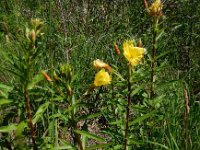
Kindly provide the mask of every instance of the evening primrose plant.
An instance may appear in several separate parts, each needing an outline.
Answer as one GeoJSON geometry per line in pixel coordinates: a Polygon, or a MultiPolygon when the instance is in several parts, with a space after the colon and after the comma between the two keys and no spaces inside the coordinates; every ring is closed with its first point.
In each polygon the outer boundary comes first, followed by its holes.
{"type": "MultiPolygon", "coordinates": [[[[16,132],[15,144],[22,148],[20,144],[17,142],[18,136],[24,140],[26,138],[23,134],[23,130],[28,127],[27,139],[31,139],[27,147],[31,147],[35,150],[39,149],[35,137],[35,126],[33,122],[33,114],[34,112],[32,106],[33,101],[30,93],[34,88],[36,83],[42,79],[34,73],[38,70],[34,67],[37,63],[39,55],[42,53],[41,49],[41,45],[44,33],[43,34],[44,23],[41,19],[35,18],[37,19],[31,19],[31,22],[27,25],[25,29],[21,29],[23,34],[19,34],[17,41],[15,41],[13,49],[11,50],[8,48],[6,52],[5,51],[1,51],[7,64],[9,67],[2,69],[9,72],[17,79],[14,84],[12,89],[14,90],[10,93],[15,93],[17,98],[20,98],[16,102],[16,107],[17,105],[16,111],[19,117],[18,125],[15,125],[16,132]],[[21,101],[21,99],[24,100],[25,101],[21,101]],[[25,112],[24,114],[21,112],[25,112]]],[[[11,43],[9,43],[9,46],[12,46],[11,43]]]]}
{"type": "MultiPolygon", "coordinates": [[[[101,108],[104,109],[108,109],[104,111],[108,111],[110,106],[112,108],[109,113],[112,113],[115,117],[112,119],[116,119],[116,122],[120,121],[121,122],[122,121],[120,128],[121,133],[124,137],[120,139],[124,142],[120,143],[119,142],[121,148],[124,147],[124,150],[128,149],[132,146],[127,146],[130,139],[131,135],[127,134],[129,133],[129,122],[130,112],[133,113],[132,106],[131,101],[132,103],[132,98],[133,84],[132,77],[134,76],[134,72],[136,68],[140,63],[146,52],[146,48],[142,48],[142,44],[141,39],[140,39],[137,45],[137,47],[134,40],[125,40],[123,43],[123,55],[124,59],[123,63],[127,63],[123,65],[127,68],[123,69],[127,72],[120,73],[120,70],[116,69],[116,65],[115,68],[114,68],[109,65],[101,60],[97,59],[93,63],[94,68],[99,70],[101,70],[96,73],[94,81],[93,88],[92,87],[93,91],[95,87],[99,87],[111,84],[111,85],[108,90],[112,93],[114,91],[111,91],[120,88],[119,85],[114,85],[117,83],[123,83],[124,88],[126,89],[124,94],[128,94],[126,96],[124,95],[120,95],[123,97],[120,97],[118,102],[118,96],[113,96],[112,102],[107,101],[108,108],[101,108]],[[119,102],[121,101],[120,99],[126,97],[127,97],[127,101],[119,102]],[[113,77],[113,81],[111,83],[111,78],[109,74],[110,73],[111,73],[113,77]],[[115,103],[121,103],[119,106],[119,104],[115,105],[115,103]]],[[[115,44],[114,46],[116,53],[120,58],[120,52],[119,47],[115,44]]],[[[112,128],[112,122],[108,121],[111,125],[110,127],[112,128]]],[[[115,135],[111,135],[113,136],[117,136],[120,132],[119,132],[115,135]]],[[[106,117],[111,118],[111,115],[106,117]]],[[[113,128],[117,128],[119,127],[115,127],[113,128]]],[[[115,131],[112,132],[115,133],[115,131]]],[[[115,145],[112,146],[115,147],[115,145]]],[[[92,91],[91,89],[90,92],[92,91]]]]}
{"type": "Polygon", "coordinates": [[[145,49],[143,48],[134,46],[134,41],[132,40],[125,40],[123,44],[123,54],[126,59],[127,59],[128,63],[128,70],[127,87],[128,91],[126,111],[126,125],[125,129],[124,144],[124,150],[126,150],[127,146],[128,137],[129,119],[130,109],[131,103],[131,99],[132,85],[131,80],[132,72],[135,68],[140,62],[144,55],[145,51],[145,49]]]}
{"type": "Polygon", "coordinates": [[[152,45],[153,49],[152,47],[151,69],[151,83],[150,94],[150,98],[154,98],[153,97],[155,94],[155,69],[156,57],[157,43],[158,45],[157,41],[159,36],[159,22],[161,18],[163,15],[162,11],[163,5],[161,0],[156,0],[149,6],[148,7],[148,2],[145,0],[144,0],[144,4],[147,11],[150,16],[151,16],[152,20],[152,37],[153,35],[152,45]]]}

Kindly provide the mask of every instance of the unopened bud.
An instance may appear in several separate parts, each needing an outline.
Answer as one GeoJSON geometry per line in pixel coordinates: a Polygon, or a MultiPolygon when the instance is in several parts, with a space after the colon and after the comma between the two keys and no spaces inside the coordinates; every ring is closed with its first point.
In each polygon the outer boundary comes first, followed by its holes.
{"type": "Polygon", "coordinates": [[[67,86],[67,90],[68,96],[72,97],[70,96],[72,96],[72,90],[70,86],[68,84],[67,86]]]}
{"type": "Polygon", "coordinates": [[[112,72],[112,69],[109,65],[98,59],[94,61],[93,60],[93,64],[94,68],[99,69],[105,68],[103,69],[110,71],[108,72],[112,72]]]}
{"type": "Polygon", "coordinates": [[[138,42],[137,47],[141,47],[142,49],[143,45],[141,39],[141,37],[138,42]]]}
{"type": "Polygon", "coordinates": [[[68,64],[63,64],[65,65],[61,65],[61,75],[66,78],[66,80],[70,82],[72,78],[73,74],[71,66],[68,64]]]}
{"type": "Polygon", "coordinates": [[[32,30],[31,35],[31,39],[34,43],[36,39],[36,34],[34,30],[32,30]]]}
{"type": "Polygon", "coordinates": [[[59,78],[55,71],[53,73],[54,75],[53,76],[55,81],[58,82],[59,82],[60,79],[59,78]]]}
{"type": "Polygon", "coordinates": [[[147,10],[148,6],[148,2],[145,0],[143,0],[144,4],[144,6],[147,10]]]}
{"type": "Polygon", "coordinates": [[[52,80],[51,79],[46,72],[42,71],[43,76],[47,81],[51,82],[52,80]]]}
{"type": "Polygon", "coordinates": [[[120,50],[117,44],[116,45],[116,41],[114,44],[114,48],[117,55],[120,55],[120,50]]]}

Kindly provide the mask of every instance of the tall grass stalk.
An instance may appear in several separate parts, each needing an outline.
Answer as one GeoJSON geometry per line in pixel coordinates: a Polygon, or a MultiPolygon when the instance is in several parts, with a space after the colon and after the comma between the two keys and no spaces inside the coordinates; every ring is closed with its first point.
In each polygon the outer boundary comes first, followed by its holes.
{"type": "MultiPolygon", "coordinates": [[[[65,44],[67,41],[66,42],[67,39],[67,32],[65,18],[63,10],[62,2],[59,0],[57,0],[58,6],[58,8],[60,12],[63,29],[64,39],[65,44]]],[[[66,59],[67,63],[69,63],[69,50],[70,49],[66,48],[66,57],[67,61],[66,59]]]]}

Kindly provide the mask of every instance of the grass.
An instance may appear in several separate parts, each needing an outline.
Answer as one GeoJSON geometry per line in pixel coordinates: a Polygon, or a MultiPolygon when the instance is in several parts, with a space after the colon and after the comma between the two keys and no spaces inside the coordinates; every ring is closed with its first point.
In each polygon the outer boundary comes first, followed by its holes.
{"type": "Polygon", "coordinates": [[[200,130],[199,97],[199,43],[199,15],[198,8],[200,4],[196,1],[163,1],[163,15],[159,20],[156,37],[153,44],[153,25],[152,18],[144,7],[142,1],[133,2],[128,0],[104,1],[46,1],[42,2],[38,0],[32,1],[6,0],[0,2],[0,106],[0,149],[87,149],[125,149],[141,149],[175,149],[200,149],[200,141],[199,134],[200,130]],[[123,54],[123,42],[127,39],[135,39],[136,45],[140,37],[147,53],[129,77],[127,68],[128,63],[123,54]],[[95,59],[101,59],[113,68],[112,84],[101,87],[93,87],[94,76],[98,71],[91,66],[95,59]],[[34,42],[33,33],[25,31],[28,27],[31,32],[34,26],[30,23],[31,19],[39,18],[44,22],[43,27],[39,32],[45,35],[36,35],[36,41],[34,42]],[[152,75],[151,60],[155,59],[154,79],[154,96],[151,95],[152,75]],[[114,47],[114,41],[121,51],[121,55],[116,55],[114,47]],[[156,50],[155,57],[151,54],[153,45],[156,50]],[[131,84],[131,92],[128,88],[128,80],[131,84]],[[31,118],[34,128],[29,125],[31,118]],[[127,113],[129,122],[126,127],[127,113]],[[128,96],[131,101],[128,106],[128,96]],[[45,72],[46,78],[42,77],[45,72]],[[27,115],[30,110],[31,115],[27,115]],[[89,94],[84,95],[85,91],[89,94]]]}

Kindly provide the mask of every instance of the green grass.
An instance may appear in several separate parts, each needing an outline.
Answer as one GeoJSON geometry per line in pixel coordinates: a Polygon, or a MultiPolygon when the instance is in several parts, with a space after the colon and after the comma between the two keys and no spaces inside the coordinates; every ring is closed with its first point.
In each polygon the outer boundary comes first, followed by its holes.
{"type": "Polygon", "coordinates": [[[0,149],[37,149],[33,147],[30,125],[27,116],[27,108],[25,95],[27,91],[34,128],[34,138],[39,149],[124,149],[124,143],[128,91],[127,86],[128,70],[127,61],[123,55],[123,42],[127,39],[142,39],[143,47],[147,48],[147,53],[130,77],[131,85],[131,100],[127,144],[127,149],[134,149],[143,150],[154,149],[165,150],[200,149],[200,112],[199,65],[199,47],[200,15],[198,9],[200,5],[198,1],[180,1],[175,0],[163,1],[163,15],[160,19],[157,31],[155,71],[155,95],[150,99],[151,87],[151,74],[153,27],[152,18],[145,9],[142,1],[133,2],[129,0],[102,1],[61,1],[61,5],[56,1],[36,1],[2,0],[0,4],[0,130],[0,149]],[[114,70],[112,74],[112,84],[91,90],[95,75],[97,71],[91,66],[95,59],[100,59],[109,64],[114,70]],[[33,48],[32,34],[27,40],[25,28],[34,28],[29,21],[33,18],[39,18],[45,22],[41,31],[44,35],[38,36],[35,45],[37,50],[33,48]],[[114,47],[115,41],[121,50],[120,56],[116,55],[114,47]],[[187,98],[183,91],[187,89],[189,113],[185,115],[187,98]],[[42,74],[42,70],[46,72],[53,82],[46,81],[42,74]],[[82,95],[90,88],[89,95],[82,95]],[[69,59],[66,57],[69,50],[69,59]]]}

